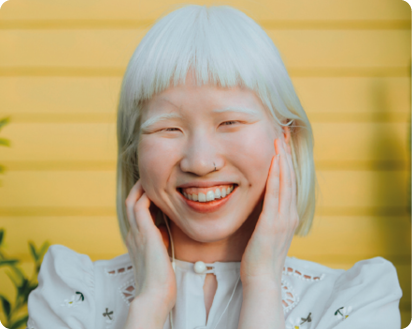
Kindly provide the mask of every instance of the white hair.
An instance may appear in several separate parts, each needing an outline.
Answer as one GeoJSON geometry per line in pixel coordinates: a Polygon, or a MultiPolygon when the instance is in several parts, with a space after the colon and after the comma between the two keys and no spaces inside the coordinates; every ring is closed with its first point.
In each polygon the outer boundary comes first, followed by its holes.
{"type": "Polygon", "coordinates": [[[224,88],[238,86],[246,87],[254,91],[273,116],[275,126],[289,125],[291,129],[291,144],[293,163],[297,180],[297,205],[300,222],[295,234],[304,236],[309,232],[315,211],[315,191],[316,179],[313,155],[313,136],[311,126],[306,114],[301,105],[280,55],[273,42],[265,32],[255,21],[239,10],[228,6],[207,6],[187,5],[174,11],[157,21],[144,37],[136,49],[129,63],[123,80],[118,109],[117,127],[118,145],[117,184],[117,210],[119,225],[124,242],[130,225],[126,217],[125,200],[132,187],[139,178],[137,146],[140,135],[141,111],[144,101],[172,86],[184,84],[187,74],[191,71],[198,85],[211,84],[224,88]]]}

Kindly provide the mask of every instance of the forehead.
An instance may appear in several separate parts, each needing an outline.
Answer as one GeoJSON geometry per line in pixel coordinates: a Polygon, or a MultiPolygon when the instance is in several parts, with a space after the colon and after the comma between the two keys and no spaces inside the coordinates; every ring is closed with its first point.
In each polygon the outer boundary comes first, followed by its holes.
{"type": "Polygon", "coordinates": [[[265,106],[255,92],[247,88],[239,86],[228,88],[224,88],[213,85],[205,85],[199,86],[188,80],[188,83],[170,87],[162,92],[155,95],[150,99],[146,101],[142,107],[143,117],[151,116],[161,113],[174,111],[177,112],[198,110],[218,112],[223,109],[230,107],[240,107],[253,109],[258,112],[265,112],[265,106]]]}

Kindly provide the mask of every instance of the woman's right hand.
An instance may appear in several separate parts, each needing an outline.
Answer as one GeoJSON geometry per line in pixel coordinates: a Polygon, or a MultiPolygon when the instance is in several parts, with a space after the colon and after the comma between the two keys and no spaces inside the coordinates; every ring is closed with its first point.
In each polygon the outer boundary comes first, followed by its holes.
{"type": "MultiPolygon", "coordinates": [[[[135,298],[131,304],[127,324],[135,323],[134,318],[140,318],[142,310],[133,310],[135,304],[137,309],[145,305],[145,315],[150,316],[154,310],[155,312],[154,316],[163,324],[176,301],[177,289],[175,275],[167,252],[168,244],[167,234],[164,230],[160,231],[155,225],[155,219],[151,212],[151,202],[144,191],[140,182],[138,180],[131,190],[126,200],[127,215],[130,226],[126,239],[126,243],[130,257],[132,262],[135,281],[135,298]],[[132,316],[131,312],[135,314],[139,313],[139,316],[132,316]]],[[[130,328],[135,327],[130,324],[130,328]]]]}

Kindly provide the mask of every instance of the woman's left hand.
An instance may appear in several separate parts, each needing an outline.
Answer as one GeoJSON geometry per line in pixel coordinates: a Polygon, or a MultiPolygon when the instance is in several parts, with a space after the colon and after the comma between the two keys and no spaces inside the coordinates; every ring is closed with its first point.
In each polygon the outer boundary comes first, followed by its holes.
{"type": "Polygon", "coordinates": [[[296,180],[291,157],[290,147],[282,140],[276,138],[275,143],[276,156],[272,157],[272,162],[269,170],[263,204],[263,208],[253,233],[242,257],[240,272],[242,283],[245,286],[254,284],[271,283],[280,286],[282,273],[287,254],[293,238],[294,234],[299,222],[296,199],[296,180]]]}

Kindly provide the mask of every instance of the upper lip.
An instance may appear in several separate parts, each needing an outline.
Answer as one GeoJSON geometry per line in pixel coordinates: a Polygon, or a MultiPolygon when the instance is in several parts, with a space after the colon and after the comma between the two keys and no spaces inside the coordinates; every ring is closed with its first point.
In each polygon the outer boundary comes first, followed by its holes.
{"type": "Polygon", "coordinates": [[[222,185],[233,185],[237,183],[225,181],[193,181],[195,182],[191,182],[180,185],[176,188],[184,188],[195,187],[204,188],[222,185]]]}

